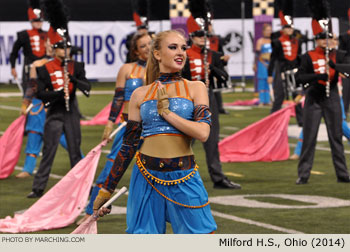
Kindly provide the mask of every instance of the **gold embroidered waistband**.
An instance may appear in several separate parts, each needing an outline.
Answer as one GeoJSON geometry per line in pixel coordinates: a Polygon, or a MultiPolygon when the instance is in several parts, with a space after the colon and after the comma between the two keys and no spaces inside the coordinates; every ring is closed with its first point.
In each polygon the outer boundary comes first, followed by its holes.
{"type": "Polygon", "coordinates": [[[183,177],[175,180],[163,180],[158,178],[154,176],[150,173],[148,171],[143,164],[141,160],[140,155],[138,152],[136,155],[136,159],[137,159],[136,163],[139,168],[140,172],[148,178],[149,178],[159,184],[166,185],[164,186],[174,185],[178,184],[183,183],[189,179],[194,176],[194,175],[198,170],[198,165],[196,164],[192,171],[190,173],[183,177]]]}

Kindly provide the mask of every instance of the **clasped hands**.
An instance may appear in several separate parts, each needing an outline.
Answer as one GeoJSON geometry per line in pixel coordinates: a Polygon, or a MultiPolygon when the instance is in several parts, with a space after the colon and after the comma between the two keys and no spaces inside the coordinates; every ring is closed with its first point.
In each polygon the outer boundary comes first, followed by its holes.
{"type": "Polygon", "coordinates": [[[157,106],[158,114],[161,116],[165,115],[164,114],[168,115],[171,111],[169,109],[169,97],[165,88],[160,82],[158,82],[157,87],[157,97],[158,101],[157,102],[157,106]]]}

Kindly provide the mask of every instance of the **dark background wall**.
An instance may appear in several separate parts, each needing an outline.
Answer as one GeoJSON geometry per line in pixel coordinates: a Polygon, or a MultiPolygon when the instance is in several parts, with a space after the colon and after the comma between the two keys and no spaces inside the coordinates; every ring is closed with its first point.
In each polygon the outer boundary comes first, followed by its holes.
{"type": "MultiPolygon", "coordinates": [[[[96,20],[100,21],[105,20],[132,20],[132,0],[62,0],[70,8],[70,20],[77,20],[92,21],[96,20]]],[[[23,21],[27,20],[27,16],[26,12],[27,8],[27,0],[0,0],[0,21],[23,21]]],[[[241,18],[241,0],[210,0],[213,7],[214,15],[214,19],[241,18]]],[[[151,13],[150,15],[152,20],[164,20],[169,19],[169,0],[149,0],[151,4],[151,13]]],[[[338,17],[347,23],[347,11],[350,6],[350,0],[330,0],[331,10],[332,16],[338,17]]],[[[307,10],[305,6],[306,0],[289,0],[294,1],[295,17],[304,17],[308,16],[307,10]]],[[[243,0],[245,3],[245,18],[252,18],[252,0],[243,0]]]]}

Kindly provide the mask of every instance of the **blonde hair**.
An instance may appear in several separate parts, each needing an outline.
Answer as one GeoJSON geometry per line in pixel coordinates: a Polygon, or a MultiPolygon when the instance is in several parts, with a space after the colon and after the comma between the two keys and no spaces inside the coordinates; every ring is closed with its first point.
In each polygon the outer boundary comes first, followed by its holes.
{"type": "Polygon", "coordinates": [[[152,83],[158,78],[160,73],[159,64],[158,60],[155,58],[154,53],[155,50],[160,50],[161,48],[161,43],[169,34],[174,33],[179,35],[184,38],[185,42],[186,41],[184,36],[183,35],[183,34],[178,31],[174,30],[169,30],[161,32],[160,32],[156,34],[153,38],[150,54],[147,61],[146,70],[146,80],[145,84],[148,85],[152,83]]]}

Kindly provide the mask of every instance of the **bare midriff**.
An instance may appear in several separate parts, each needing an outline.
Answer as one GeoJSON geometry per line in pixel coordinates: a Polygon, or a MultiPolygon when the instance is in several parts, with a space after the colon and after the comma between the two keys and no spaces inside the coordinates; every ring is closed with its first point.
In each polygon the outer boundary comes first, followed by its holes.
{"type": "Polygon", "coordinates": [[[159,134],[151,136],[145,138],[143,143],[140,149],[140,153],[148,156],[160,158],[172,158],[185,156],[194,155],[191,146],[191,142],[192,138],[183,135],[171,134],[159,134]]]}
{"type": "Polygon", "coordinates": [[[263,53],[261,54],[260,55],[260,59],[263,60],[269,61],[271,56],[271,53],[263,53]]]}

